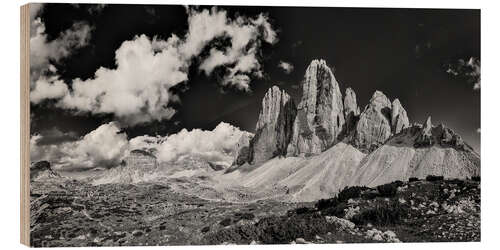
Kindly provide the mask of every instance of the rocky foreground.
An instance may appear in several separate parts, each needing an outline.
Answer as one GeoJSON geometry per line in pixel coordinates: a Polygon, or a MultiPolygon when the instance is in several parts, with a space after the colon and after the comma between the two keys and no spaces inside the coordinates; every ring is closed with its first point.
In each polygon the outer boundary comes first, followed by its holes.
{"type": "Polygon", "coordinates": [[[398,181],[373,188],[353,187],[346,188],[335,197],[308,203],[286,203],[268,200],[246,203],[239,203],[207,200],[173,191],[168,185],[150,183],[138,184],[111,184],[94,186],[76,181],[50,182],[32,182],[31,201],[31,244],[36,247],[67,246],[111,246],[166,245],[233,244],[318,243],[393,242],[476,241],[480,241],[480,180],[444,180],[430,178],[425,180],[398,181]]]}
{"type": "Polygon", "coordinates": [[[54,247],[105,246],[172,245],[195,245],[204,243],[204,235],[210,231],[216,231],[224,228],[229,218],[232,225],[241,225],[245,223],[254,223],[261,218],[269,216],[278,216],[297,206],[296,204],[278,202],[270,200],[250,203],[235,203],[202,199],[195,196],[175,191],[169,185],[154,183],[128,184],[114,184],[92,185],[78,181],[64,180],[32,181],[31,186],[31,208],[30,212],[31,220],[31,247],[54,247]]]}
{"type": "Polygon", "coordinates": [[[421,242],[480,241],[480,189],[478,180],[442,180],[431,176],[426,180],[413,179],[409,182],[398,181],[373,188],[361,187],[347,187],[334,198],[321,200],[308,206],[290,210],[284,216],[272,216],[261,219],[257,222],[245,225],[235,225],[229,226],[219,231],[207,234],[204,239],[207,244],[253,244],[338,243],[383,242],[421,242]]]}

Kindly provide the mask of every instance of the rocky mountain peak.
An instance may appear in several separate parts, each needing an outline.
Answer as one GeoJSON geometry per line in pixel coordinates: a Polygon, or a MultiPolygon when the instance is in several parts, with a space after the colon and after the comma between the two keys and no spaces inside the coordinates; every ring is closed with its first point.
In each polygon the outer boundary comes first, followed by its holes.
{"type": "Polygon", "coordinates": [[[298,113],[294,123],[292,141],[288,148],[288,155],[300,155],[317,154],[323,151],[329,147],[337,140],[343,129],[345,121],[343,111],[343,100],[338,83],[335,78],[331,69],[329,68],[324,60],[313,60],[306,70],[303,83],[303,89],[301,101],[298,106],[298,113]]]}
{"type": "Polygon", "coordinates": [[[355,146],[361,149],[370,151],[384,143],[392,134],[391,127],[391,109],[392,105],[389,99],[380,91],[375,91],[369,103],[361,114],[355,129],[354,141],[353,142],[355,146]]]}
{"type": "Polygon", "coordinates": [[[406,110],[404,109],[399,100],[399,99],[396,98],[392,103],[392,109],[391,118],[392,130],[394,134],[398,134],[403,129],[409,127],[409,121],[406,110]]]}
{"type": "Polygon", "coordinates": [[[421,128],[419,133],[414,142],[414,147],[426,147],[435,145],[439,145],[443,147],[451,147],[459,150],[474,151],[471,147],[464,143],[463,139],[451,129],[447,127],[442,124],[436,126],[432,126],[431,117],[429,116],[426,121],[421,128]]]}
{"type": "Polygon", "coordinates": [[[255,136],[251,139],[247,150],[244,148],[240,150],[240,154],[236,158],[236,164],[241,165],[246,162],[254,164],[261,163],[279,155],[285,155],[287,147],[291,139],[292,133],[292,127],[297,111],[296,106],[292,98],[283,90],[276,86],[272,86],[266,93],[262,101],[262,105],[257,123],[255,136]]]}
{"type": "Polygon", "coordinates": [[[430,115],[426,120],[426,122],[424,123],[422,131],[423,131],[423,132],[428,134],[432,128],[432,124],[431,117],[430,115]]]}
{"type": "Polygon", "coordinates": [[[261,109],[259,114],[259,118],[256,125],[256,131],[266,126],[277,124],[281,110],[285,105],[287,103],[291,101],[291,97],[283,90],[282,90],[277,86],[273,86],[268,90],[262,100],[262,104],[261,109]]]}
{"type": "Polygon", "coordinates": [[[370,100],[370,101],[369,105],[378,109],[388,108],[390,109],[392,105],[389,99],[384,93],[378,90],[376,90],[372,96],[370,100]]]}

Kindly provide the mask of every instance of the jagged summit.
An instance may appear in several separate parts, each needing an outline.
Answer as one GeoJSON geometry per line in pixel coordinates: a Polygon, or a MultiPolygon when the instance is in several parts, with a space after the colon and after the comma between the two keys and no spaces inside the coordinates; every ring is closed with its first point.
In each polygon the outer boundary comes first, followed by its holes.
{"type": "Polygon", "coordinates": [[[255,136],[249,142],[248,149],[244,148],[240,149],[236,162],[237,166],[246,162],[254,164],[263,162],[280,155],[282,156],[286,155],[286,150],[292,135],[292,126],[297,112],[295,103],[291,97],[283,90],[276,86],[272,86],[266,93],[262,101],[262,105],[257,123],[255,136]]]}
{"type": "Polygon", "coordinates": [[[317,154],[332,146],[338,139],[343,130],[345,121],[344,114],[343,100],[339,85],[332,72],[324,60],[313,60],[307,69],[304,77],[302,98],[298,106],[298,111],[294,123],[292,140],[289,146],[287,155],[291,156],[317,154]]]}
{"type": "MultiPolygon", "coordinates": [[[[271,87],[262,100],[262,106],[256,126],[256,134],[248,148],[244,148],[236,159],[237,165],[247,162],[251,163],[262,162],[278,155],[295,156],[308,156],[320,154],[340,141],[350,144],[363,152],[368,153],[373,151],[385,143],[389,138],[400,133],[405,129],[410,127],[410,121],[407,113],[400,100],[396,97],[392,102],[382,91],[376,90],[368,103],[361,112],[355,92],[350,86],[345,91],[345,96],[342,95],[339,84],[325,60],[321,59],[314,59],[308,66],[305,73],[302,87],[303,93],[297,108],[287,93],[276,86],[271,87]],[[272,144],[271,149],[266,145],[272,144]]],[[[430,116],[423,127],[423,131],[416,141],[414,146],[422,146],[434,143],[429,131],[432,127],[430,116]]],[[[461,140],[456,135],[457,146],[461,140]]]]}
{"type": "Polygon", "coordinates": [[[409,127],[409,121],[406,110],[404,109],[399,100],[399,99],[396,98],[392,103],[392,109],[391,118],[392,130],[394,134],[398,134],[403,129],[409,127]]]}
{"type": "Polygon", "coordinates": [[[237,185],[266,190],[286,190],[287,199],[295,201],[305,201],[327,197],[348,185],[373,186],[414,177],[424,178],[428,175],[442,175],[448,178],[464,178],[480,175],[480,157],[454,131],[442,125],[433,126],[430,116],[423,125],[417,124],[410,125],[408,115],[400,100],[396,98],[392,101],[381,91],[376,90],[361,113],[354,89],[347,88],[343,97],[338,83],[324,60],[314,60],[308,67],[304,78],[302,99],[296,109],[289,95],[275,86],[269,89],[263,99],[254,137],[250,140],[244,138],[234,165],[240,166],[245,163],[255,166],[241,168],[237,167],[225,172],[225,177],[236,181],[237,185]]]}
{"type": "Polygon", "coordinates": [[[392,134],[391,125],[391,109],[392,105],[389,99],[380,91],[375,91],[370,101],[361,114],[358,122],[356,126],[353,143],[356,147],[367,150],[372,150],[385,142],[392,134]]]}

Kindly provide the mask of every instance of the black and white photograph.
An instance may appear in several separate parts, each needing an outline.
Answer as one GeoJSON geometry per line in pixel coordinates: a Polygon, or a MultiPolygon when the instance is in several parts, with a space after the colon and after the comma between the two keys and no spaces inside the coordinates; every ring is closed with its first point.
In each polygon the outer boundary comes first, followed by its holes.
{"type": "Polygon", "coordinates": [[[313,244],[448,242],[481,242],[481,10],[450,8],[403,8],[195,5],[32,3],[25,6],[27,71],[26,81],[27,153],[27,245],[34,247],[313,244]]]}

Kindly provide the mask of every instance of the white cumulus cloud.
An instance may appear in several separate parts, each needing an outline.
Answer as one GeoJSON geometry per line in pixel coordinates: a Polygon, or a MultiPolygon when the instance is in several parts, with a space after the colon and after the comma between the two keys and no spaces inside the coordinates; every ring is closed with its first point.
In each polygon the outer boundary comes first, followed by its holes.
{"type": "Polygon", "coordinates": [[[47,160],[53,165],[55,169],[89,169],[97,167],[111,167],[117,165],[125,155],[129,147],[129,143],[125,133],[120,133],[120,128],[115,122],[104,124],[87,134],[83,137],[76,141],[66,142],[60,144],[40,145],[36,143],[44,138],[40,135],[32,135],[30,141],[30,157],[32,162],[36,162],[42,160],[47,160]]]}
{"type": "MultiPolygon", "coordinates": [[[[47,74],[56,73],[50,61],[58,62],[63,58],[70,56],[76,49],[86,46],[90,39],[90,34],[92,29],[86,22],[75,22],[72,27],[60,33],[56,39],[49,41],[45,29],[45,25],[39,17],[31,21],[30,52],[30,68],[31,86],[36,85],[36,81],[47,74]]],[[[40,8],[34,13],[38,13],[43,10],[41,5],[36,5],[40,8]]]]}
{"type": "Polygon", "coordinates": [[[208,131],[199,129],[194,129],[190,131],[184,129],[177,133],[169,136],[158,146],[158,158],[164,162],[169,162],[176,161],[186,156],[198,157],[207,161],[218,162],[222,161],[230,163],[233,159],[232,152],[236,150],[236,146],[240,138],[243,134],[248,132],[242,131],[235,127],[227,123],[222,122],[216,127],[212,131],[208,131]]]}
{"type": "MultiPolygon", "coordinates": [[[[228,17],[226,11],[215,8],[200,11],[189,8],[188,13],[188,29],[186,35],[182,38],[174,34],[166,40],[140,35],[131,40],[123,42],[115,54],[116,68],[99,68],[93,77],[88,79],[72,79],[72,90],[65,88],[55,72],[49,77],[42,78],[32,89],[32,102],[36,104],[47,98],[58,99],[57,106],[61,108],[98,114],[114,114],[121,124],[131,126],[156,120],[170,119],[176,111],[167,105],[180,99],[171,92],[171,88],[188,80],[187,73],[194,57],[200,56],[201,52],[216,38],[229,38],[232,44],[220,50],[212,48],[208,56],[200,59],[200,69],[208,75],[218,66],[223,66],[226,70],[221,84],[248,91],[252,77],[262,77],[263,73],[257,56],[262,42],[273,43],[277,42],[277,35],[266,16],[261,14],[254,18],[239,16],[233,20],[228,17]]],[[[44,50],[42,58],[50,58],[57,59],[70,53],[68,49],[44,50]]],[[[77,39],[85,36],[67,34],[61,37],[72,37],[70,45],[62,48],[83,46],[85,39],[77,39]]],[[[81,29],[79,34],[87,34],[90,29],[81,29]]],[[[44,34],[41,29],[40,34],[44,34]]]]}
{"type": "Polygon", "coordinates": [[[57,169],[69,170],[75,169],[109,168],[119,165],[131,150],[139,149],[146,150],[155,154],[160,162],[173,163],[186,157],[194,157],[202,160],[228,164],[232,163],[238,141],[243,134],[250,134],[227,123],[222,122],[212,130],[193,129],[189,131],[184,129],[174,134],[165,137],[139,136],[128,140],[126,134],[122,132],[117,123],[113,122],[102,125],[75,141],[69,141],[58,144],[41,144],[40,142],[46,138],[39,134],[32,135],[30,141],[30,156],[32,162],[47,160],[57,169]]]}

